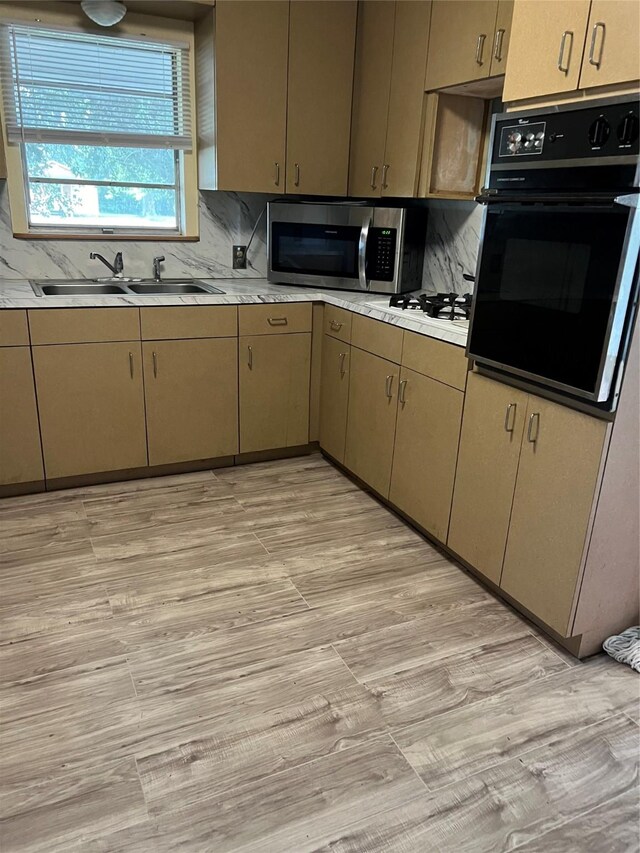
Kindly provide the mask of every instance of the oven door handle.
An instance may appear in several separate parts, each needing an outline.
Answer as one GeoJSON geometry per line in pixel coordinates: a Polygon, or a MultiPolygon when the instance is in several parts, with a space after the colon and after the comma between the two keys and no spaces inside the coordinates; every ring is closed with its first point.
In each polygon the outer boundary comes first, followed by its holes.
{"type": "Polygon", "coordinates": [[[634,193],[635,194],[630,194],[618,196],[614,198],[614,203],[631,208],[639,209],[640,205],[640,194],[634,193]]]}
{"type": "Polygon", "coordinates": [[[369,229],[371,225],[371,219],[367,219],[362,225],[359,239],[358,252],[358,272],[360,285],[363,290],[369,290],[369,284],[366,277],[366,254],[369,229]]]}

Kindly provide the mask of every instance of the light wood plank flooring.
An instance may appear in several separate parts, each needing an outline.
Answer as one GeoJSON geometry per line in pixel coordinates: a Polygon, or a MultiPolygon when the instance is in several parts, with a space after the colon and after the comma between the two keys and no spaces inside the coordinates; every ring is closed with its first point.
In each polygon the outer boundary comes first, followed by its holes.
{"type": "Polygon", "coordinates": [[[0,847],[1,851],[244,853],[487,851],[629,851],[638,849],[638,677],[603,655],[578,664],[319,455],[291,460],[5,500],[0,503],[1,590],[0,613],[1,738],[0,747],[0,847]]]}

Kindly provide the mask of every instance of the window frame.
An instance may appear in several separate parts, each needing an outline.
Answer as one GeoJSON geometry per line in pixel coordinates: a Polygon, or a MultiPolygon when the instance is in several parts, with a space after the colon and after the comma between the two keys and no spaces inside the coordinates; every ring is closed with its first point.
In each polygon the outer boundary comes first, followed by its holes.
{"type": "MultiPolygon", "coordinates": [[[[4,147],[7,164],[7,184],[14,237],[21,239],[59,239],[132,240],[199,241],[199,210],[197,156],[195,84],[195,43],[193,22],[128,13],[124,20],[112,30],[112,34],[147,38],[154,41],[172,43],[176,41],[176,34],[189,45],[191,59],[189,80],[193,110],[193,148],[189,151],[173,149],[176,160],[176,228],[62,225],[44,224],[32,224],[30,220],[29,181],[24,144],[7,143],[2,100],[0,96],[0,113],[4,147]]],[[[54,27],[61,27],[89,35],[104,35],[104,30],[91,24],[81,11],[62,11],[38,8],[38,24],[54,27]]],[[[6,23],[27,24],[34,20],[32,10],[16,5],[6,23]]],[[[105,182],[84,181],[95,186],[105,182]]],[[[71,179],[62,183],[75,183],[71,179]]],[[[113,181],[116,186],[124,182],[113,181]]]]}

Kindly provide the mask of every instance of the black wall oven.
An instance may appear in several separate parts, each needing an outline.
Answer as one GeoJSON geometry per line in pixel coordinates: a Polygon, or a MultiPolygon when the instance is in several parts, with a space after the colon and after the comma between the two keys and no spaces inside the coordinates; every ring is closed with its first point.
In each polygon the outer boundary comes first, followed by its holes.
{"type": "Polygon", "coordinates": [[[477,363],[605,409],[613,409],[638,296],[638,251],[640,244],[640,217],[638,206],[638,101],[620,99],[604,103],[499,115],[494,120],[488,185],[478,200],[486,204],[469,341],[467,352],[477,363]]]}

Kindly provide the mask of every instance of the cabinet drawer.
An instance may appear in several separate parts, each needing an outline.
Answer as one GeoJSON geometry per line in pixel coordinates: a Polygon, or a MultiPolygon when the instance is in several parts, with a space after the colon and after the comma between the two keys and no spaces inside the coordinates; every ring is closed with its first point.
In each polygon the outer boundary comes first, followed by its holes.
{"type": "Polygon", "coordinates": [[[352,321],[351,341],[354,346],[398,364],[401,360],[403,340],[403,330],[382,321],[373,320],[359,314],[354,314],[352,321]]]}
{"type": "Polygon", "coordinates": [[[68,343],[91,343],[140,340],[139,309],[135,308],[76,308],[72,309],[38,309],[28,310],[32,341],[33,345],[68,343]]]}
{"type": "Polygon", "coordinates": [[[334,306],[326,304],[324,308],[324,332],[334,338],[349,343],[351,339],[352,323],[352,313],[344,309],[334,306]]]}
{"type": "Polygon", "coordinates": [[[245,305],[239,307],[239,335],[253,335],[310,332],[312,328],[312,302],[307,303],[279,303],[260,305],[245,305]]]}
{"type": "Polygon", "coordinates": [[[0,310],[0,346],[12,346],[29,345],[29,334],[27,322],[27,315],[25,310],[13,309],[0,310]]]}
{"type": "Polygon", "coordinates": [[[463,391],[465,389],[468,367],[468,361],[465,354],[465,350],[461,347],[411,332],[405,332],[402,356],[402,364],[410,369],[463,391]]]}
{"type": "Polygon", "coordinates": [[[143,340],[233,337],[237,336],[237,306],[186,306],[177,308],[151,307],[140,309],[141,334],[143,340]]]}

